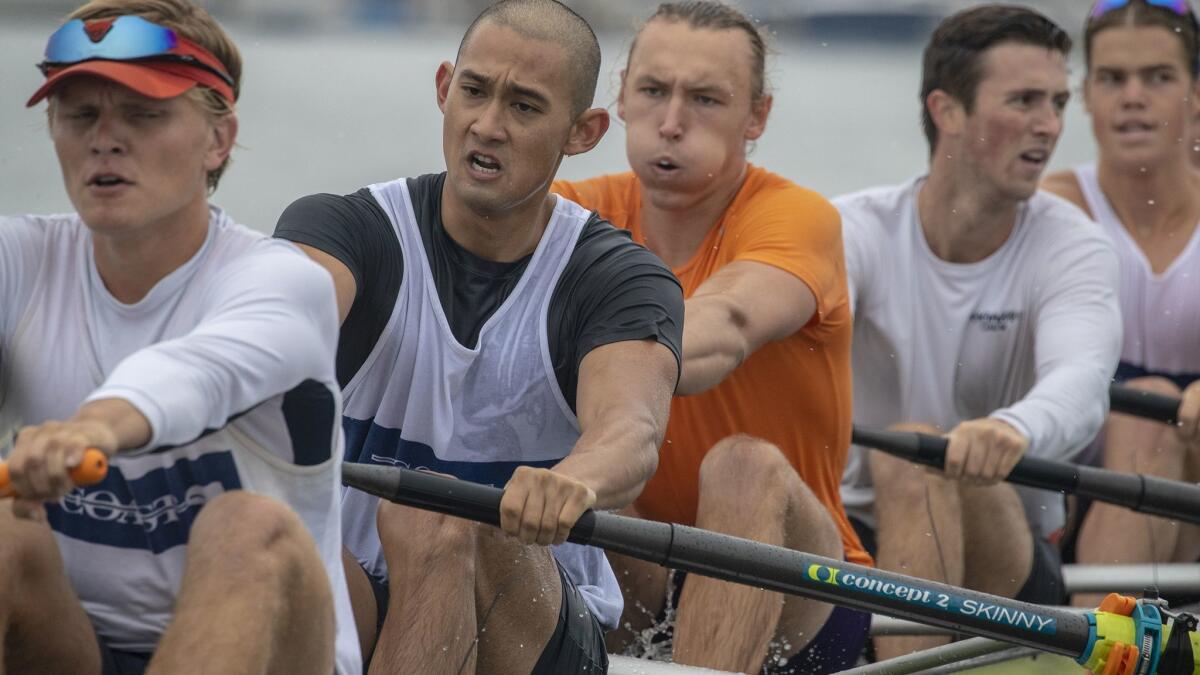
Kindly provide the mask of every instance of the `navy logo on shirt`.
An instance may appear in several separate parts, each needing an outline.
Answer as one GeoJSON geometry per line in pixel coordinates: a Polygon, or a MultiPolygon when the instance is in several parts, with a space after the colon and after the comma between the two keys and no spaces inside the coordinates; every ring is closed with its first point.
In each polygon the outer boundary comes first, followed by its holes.
{"type": "Polygon", "coordinates": [[[1025,311],[1010,310],[1008,311],[993,312],[973,311],[969,317],[969,324],[974,324],[979,326],[983,330],[989,332],[997,332],[1006,331],[1009,326],[1023,318],[1025,311]]]}
{"type": "Polygon", "coordinates": [[[466,461],[444,460],[436,456],[432,448],[426,444],[402,438],[400,430],[388,428],[375,424],[373,420],[356,420],[345,416],[343,423],[346,441],[346,461],[351,462],[388,465],[425,470],[452,475],[462,480],[503,488],[518,466],[530,466],[548,469],[560,460],[530,461],[466,461]]]}
{"type": "Polygon", "coordinates": [[[169,467],[153,470],[135,480],[127,480],[116,465],[111,465],[105,480],[94,486],[74,489],[57,504],[47,506],[48,520],[54,531],[67,537],[101,545],[148,550],[156,554],[186,543],[192,525],[204,504],[226,491],[240,489],[241,485],[232,451],[205,454],[196,459],[182,458],[169,467]]]}

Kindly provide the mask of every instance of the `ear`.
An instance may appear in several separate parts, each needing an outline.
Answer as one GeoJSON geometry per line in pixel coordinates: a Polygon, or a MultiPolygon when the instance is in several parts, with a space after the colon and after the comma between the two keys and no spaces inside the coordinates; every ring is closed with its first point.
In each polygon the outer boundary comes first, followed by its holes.
{"type": "Polygon", "coordinates": [[[209,146],[204,159],[204,171],[213,171],[217,169],[224,163],[231,153],[235,144],[239,126],[236,114],[232,113],[215,118],[212,122],[212,132],[209,146]]]}
{"type": "Polygon", "coordinates": [[[563,148],[563,155],[570,156],[579,154],[589,151],[597,145],[608,129],[610,124],[610,117],[607,110],[603,108],[592,108],[581,113],[572,126],[566,143],[563,148]]]}
{"type": "Polygon", "coordinates": [[[958,99],[943,90],[936,89],[927,96],[925,103],[936,128],[937,128],[939,138],[952,137],[962,135],[967,115],[964,107],[958,99]]]}
{"type": "Polygon", "coordinates": [[[768,117],[773,104],[773,97],[769,94],[764,94],[759,101],[751,104],[751,117],[745,133],[745,140],[750,141],[758,140],[765,131],[768,117]]]}
{"type": "Polygon", "coordinates": [[[623,123],[625,120],[625,113],[624,104],[627,69],[622,69],[620,72],[620,84],[617,101],[617,116],[623,123]]]}
{"type": "Polygon", "coordinates": [[[437,105],[444,114],[445,110],[445,104],[448,97],[450,84],[454,73],[454,65],[447,61],[443,61],[439,66],[435,74],[436,95],[437,105]]]}

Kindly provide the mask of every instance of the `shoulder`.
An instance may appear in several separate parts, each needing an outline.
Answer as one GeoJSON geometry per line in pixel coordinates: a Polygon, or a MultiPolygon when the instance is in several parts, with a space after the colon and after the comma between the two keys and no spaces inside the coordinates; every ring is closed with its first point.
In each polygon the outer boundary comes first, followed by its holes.
{"type": "Polygon", "coordinates": [[[1029,200],[1026,207],[1029,211],[1028,220],[1036,225],[1032,229],[1048,236],[1064,237],[1085,240],[1108,241],[1107,237],[1099,226],[1093,221],[1089,215],[1075,204],[1060,196],[1044,190],[1038,190],[1029,200]]]}
{"type": "Polygon", "coordinates": [[[0,240],[8,245],[41,243],[56,240],[73,240],[85,235],[86,229],[82,222],[76,214],[56,214],[52,215],[38,215],[0,216],[0,240]]]}
{"type": "Polygon", "coordinates": [[[1060,197],[1086,212],[1087,208],[1085,196],[1075,171],[1069,169],[1053,173],[1045,177],[1040,186],[1042,190],[1060,197]]]}
{"type": "Polygon", "coordinates": [[[1047,266],[1053,270],[1061,270],[1090,258],[1100,261],[1107,267],[1116,268],[1116,253],[1112,240],[1084,211],[1065,199],[1045,191],[1038,191],[1027,203],[1028,214],[1026,218],[1026,248],[1028,253],[1040,256],[1047,266]]]}
{"type": "Polygon", "coordinates": [[[386,216],[368,188],[364,188],[354,193],[346,195],[321,193],[304,196],[296,200],[285,209],[279,220],[276,230],[277,235],[281,236],[288,231],[301,230],[312,227],[328,227],[332,225],[350,225],[364,221],[375,221],[386,216]]]}
{"type": "Polygon", "coordinates": [[[214,244],[213,259],[210,263],[217,288],[244,297],[249,293],[291,302],[306,303],[332,301],[332,281],[328,272],[289,241],[270,237],[228,220],[219,227],[214,244]]]}
{"type": "Polygon", "coordinates": [[[629,231],[617,227],[593,212],[584,226],[568,264],[568,269],[577,273],[591,274],[591,270],[602,270],[607,277],[621,276],[632,272],[639,273],[662,274],[675,279],[668,267],[657,256],[641,245],[634,242],[629,231]]]}
{"type": "Polygon", "coordinates": [[[739,203],[734,206],[741,212],[748,214],[785,214],[794,220],[832,221],[836,223],[841,219],[834,206],[827,198],[815,191],[801,186],[789,179],[756,166],[751,165],[749,169],[742,189],[735,201],[739,203]]]}
{"type": "Polygon", "coordinates": [[[913,200],[914,183],[910,181],[902,184],[874,187],[839,196],[833,199],[833,203],[841,215],[843,228],[848,235],[861,231],[898,231],[911,216],[915,207],[913,200]]]}
{"type": "Polygon", "coordinates": [[[628,210],[639,195],[636,175],[631,172],[605,175],[578,181],[555,180],[550,190],[592,211],[599,211],[607,216],[611,210],[628,210]]]}

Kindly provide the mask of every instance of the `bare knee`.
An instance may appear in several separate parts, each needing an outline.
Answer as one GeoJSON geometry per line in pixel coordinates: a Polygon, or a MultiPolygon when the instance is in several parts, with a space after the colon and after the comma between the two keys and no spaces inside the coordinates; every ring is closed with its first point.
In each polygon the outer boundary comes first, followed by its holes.
{"type": "Polygon", "coordinates": [[[755,495],[756,500],[771,499],[784,499],[798,487],[803,488],[802,482],[788,461],[776,446],[764,440],[747,435],[737,434],[721,440],[707,453],[700,467],[699,483],[701,499],[725,496],[741,501],[751,494],[755,495]]]}
{"type": "Polygon", "coordinates": [[[450,566],[465,567],[469,573],[473,571],[482,526],[471,521],[420,509],[404,506],[381,500],[377,514],[377,526],[383,551],[388,565],[390,582],[395,583],[401,573],[421,576],[450,566]]]}
{"type": "Polygon", "coordinates": [[[314,540],[297,514],[286,504],[270,497],[239,490],[224,493],[204,506],[192,527],[189,542],[189,562],[200,558],[212,562],[224,561],[230,572],[253,573],[258,579],[286,581],[294,577],[297,567],[321,562],[314,540]]]}
{"type": "Polygon", "coordinates": [[[923,505],[928,498],[952,498],[958,491],[957,484],[914,462],[893,456],[878,450],[871,450],[868,455],[868,462],[876,495],[876,502],[884,505],[889,508],[894,506],[903,507],[919,504],[923,505]]]}

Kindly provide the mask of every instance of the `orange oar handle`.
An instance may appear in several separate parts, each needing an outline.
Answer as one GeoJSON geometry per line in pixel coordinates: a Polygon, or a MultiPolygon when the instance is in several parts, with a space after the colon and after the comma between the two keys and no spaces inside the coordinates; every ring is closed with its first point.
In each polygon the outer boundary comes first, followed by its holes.
{"type": "MultiPolygon", "coordinates": [[[[93,485],[102,481],[107,474],[108,464],[107,456],[98,449],[87,449],[79,465],[69,471],[69,475],[74,483],[81,486],[93,485]]],[[[7,464],[0,462],[0,497],[11,497],[16,495],[12,491],[7,464]]]]}

